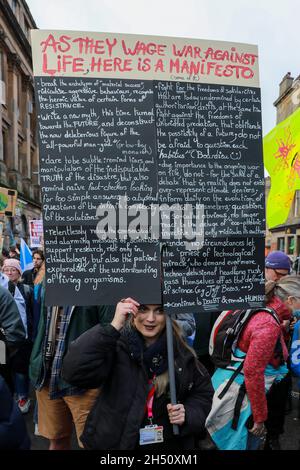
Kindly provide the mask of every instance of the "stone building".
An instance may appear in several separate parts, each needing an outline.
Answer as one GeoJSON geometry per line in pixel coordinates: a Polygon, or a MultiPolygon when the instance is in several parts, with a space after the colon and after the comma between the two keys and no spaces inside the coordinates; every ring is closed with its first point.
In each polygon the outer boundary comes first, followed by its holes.
{"type": "MultiPolygon", "coordinates": [[[[266,232],[266,250],[281,250],[288,254],[293,261],[299,255],[300,251],[300,191],[298,190],[295,195],[286,224],[279,225],[266,232]]],[[[289,71],[283,78],[279,86],[279,98],[273,103],[277,110],[277,124],[284,120],[296,110],[300,105],[300,74],[295,80],[291,75],[289,71]]],[[[269,176],[266,180],[266,198],[268,195],[271,183],[269,176]]]]}
{"type": "Polygon", "coordinates": [[[41,215],[41,199],[39,181],[39,161],[37,141],[37,121],[34,97],[32,59],[30,40],[30,30],[37,27],[27,5],[24,0],[0,0],[0,137],[0,186],[18,190],[18,198],[16,216],[4,219],[4,246],[8,246],[11,242],[13,236],[17,242],[21,238],[28,239],[28,220],[33,219],[39,219],[41,215]]]}

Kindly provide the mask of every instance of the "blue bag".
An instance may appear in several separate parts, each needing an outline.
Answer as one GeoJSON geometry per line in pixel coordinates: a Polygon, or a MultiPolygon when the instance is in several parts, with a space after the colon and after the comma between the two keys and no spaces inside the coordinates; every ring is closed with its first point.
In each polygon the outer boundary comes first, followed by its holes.
{"type": "MultiPolygon", "coordinates": [[[[298,320],[294,327],[293,335],[292,340],[290,352],[290,354],[291,370],[294,376],[299,377],[300,377],[300,320],[298,320]]],[[[300,388],[300,380],[298,384],[300,388]]]]}

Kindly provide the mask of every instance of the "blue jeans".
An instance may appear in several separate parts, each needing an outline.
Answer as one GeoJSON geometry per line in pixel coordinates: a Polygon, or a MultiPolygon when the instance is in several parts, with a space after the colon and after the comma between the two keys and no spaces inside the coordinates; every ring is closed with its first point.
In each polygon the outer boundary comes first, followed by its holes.
{"type": "Polygon", "coordinates": [[[27,399],[29,395],[29,379],[28,375],[26,375],[19,373],[14,373],[15,389],[16,394],[18,399],[27,399]]]}

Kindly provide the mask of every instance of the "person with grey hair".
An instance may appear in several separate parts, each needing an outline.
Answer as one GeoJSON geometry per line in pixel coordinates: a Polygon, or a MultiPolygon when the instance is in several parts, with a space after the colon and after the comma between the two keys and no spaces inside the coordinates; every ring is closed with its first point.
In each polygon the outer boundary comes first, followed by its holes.
{"type": "MultiPolygon", "coordinates": [[[[287,405],[292,406],[289,403],[292,384],[292,376],[290,370],[282,380],[274,384],[267,396],[268,417],[265,423],[267,431],[265,450],[280,450],[280,435],[284,433],[284,427],[287,405]]],[[[278,298],[287,303],[288,308],[286,313],[280,317],[283,336],[287,345],[290,343],[291,325],[292,314],[300,308],[300,294],[299,281],[300,277],[296,275],[281,277],[280,282],[275,283],[274,288],[274,293],[278,298]]],[[[273,284],[271,283],[267,285],[270,290],[270,295],[272,295],[273,284]]]]}
{"type": "Polygon", "coordinates": [[[281,323],[283,318],[290,317],[293,311],[300,308],[300,277],[288,275],[276,281],[268,281],[265,288],[267,309],[263,309],[252,315],[244,327],[238,339],[237,346],[234,352],[234,357],[239,357],[239,363],[235,358],[227,369],[217,368],[212,379],[215,391],[212,410],[206,422],[207,429],[218,448],[222,450],[256,450],[261,446],[262,440],[268,434],[270,440],[275,437],[273,433],[275,421],[278,435],[283,432],[284,416],[284,398],[286,391],[286,377],[288,373],[287,363],[288,351],[283,335],[281,323]],[[235,385],[230,385],[230,393],[233,397],[229,409],[228,395],[223,402],[221,398],[225,381],[230,381],[235,385]],[[273,409],[277,404],[277,417],[273,415],[274,423],[268,417],[269,402],[273,409]],[[242,404],[237,417],[236,413],[236,406],[238,402],[242,404]],[[277,428],[281,417],[281,429],[277,428]],[[242,390],[244,396],[239,396],[242,390]],[[235,390],[238,396],[233,395],[235,390]],[[238,368],[241,363],[242,369],[238,368]]]}

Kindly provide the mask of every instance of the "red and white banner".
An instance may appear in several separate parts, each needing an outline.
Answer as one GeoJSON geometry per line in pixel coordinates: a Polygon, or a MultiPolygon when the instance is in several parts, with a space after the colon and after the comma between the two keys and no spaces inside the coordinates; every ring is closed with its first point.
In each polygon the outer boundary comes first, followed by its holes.
{"type": "Polygon", "coordinates": [[[41,220],[30,220],[29,223],[30,243],[30,247],[33,248],[39,248],[43,247],[43,221],[41,220]]]}

